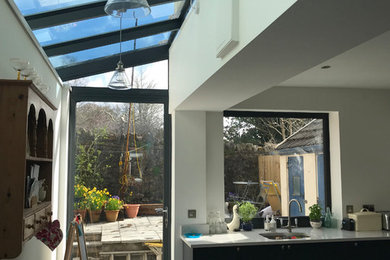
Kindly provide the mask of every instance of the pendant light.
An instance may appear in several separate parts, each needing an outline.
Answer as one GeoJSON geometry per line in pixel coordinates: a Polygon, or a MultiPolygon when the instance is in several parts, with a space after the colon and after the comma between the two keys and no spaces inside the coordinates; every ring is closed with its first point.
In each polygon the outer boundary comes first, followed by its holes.
{"type": "Polygon", "coordinates": [[[123,90],[128,89],[132,87],[132,82],[130,83],[128,79],[121,59],[122,53],[122,18],[136,18],[136,27],[138,18],[149,15],[151,11],[149,6],[146,0],[108,0],[104,8],[105,12],[110,15],[116,17],[120,17],[120,47],[119,60],[117,66],[111,79],[108,85],[109,88],[117,90],[123,90]]]}
{"type": "Polygon", "coordinates": [[[147,1],[148,0],[108,0],[104,8],[105,12],[111,16],[127,18],[140,18],[146,16],[150,14],[151,10],[147,1]]]}

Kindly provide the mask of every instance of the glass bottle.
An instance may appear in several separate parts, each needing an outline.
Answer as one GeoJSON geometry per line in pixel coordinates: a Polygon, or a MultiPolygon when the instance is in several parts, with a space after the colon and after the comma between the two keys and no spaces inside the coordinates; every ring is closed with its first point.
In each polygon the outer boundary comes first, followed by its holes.
{"type": "Polygon", "coordinates": [[[332,224],[332,216],[329,206],[328,208],[327,206],[326,211],[324,222],[324,226],[328,228],[331,228],[332,224]]]}
{"type": "Polygon", "coordinates": [[[216,211],[216,232],[217,234],[226,233],[227,231],[226,223],[225,222],[222,218],[220,212],[221,211],[216,211]]]}
{"type": "Polygon", "coordinates": [[[216,220],[215,213],[214,211],[210,211],[208,215],[209,232],[209,234],[215,234],[216,232],[216,220]]]}

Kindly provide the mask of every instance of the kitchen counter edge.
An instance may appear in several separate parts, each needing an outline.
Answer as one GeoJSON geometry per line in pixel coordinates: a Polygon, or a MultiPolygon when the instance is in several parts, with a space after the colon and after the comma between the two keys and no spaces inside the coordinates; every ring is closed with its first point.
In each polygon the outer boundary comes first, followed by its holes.
{"type": "MultiPolygon", "coordinates": [[[[342,242],[353,242],[375,240],[390,240],[390,231],[369,231],[361,232],[349,231],[334,229],[329,229],[323,228],[318,230],[310,228],[297,228],[292,231],[298,233],[304,233],[311,236],[309,238],[286,240],[288,239],[278,240],[274,240],[263,237],[260,234],[268,232],[263,229],[256,229],[249,231],[230,232],[223,234],[205,235],[199,238],[187,238],[182,235],[181,236],[182,241],[190,248],[199,248],[233,246],[273,245],[293,244],[310,243],[342,242]]],[[[288,231],[278,229],[277,232],[286,232],[288,231]]]]}

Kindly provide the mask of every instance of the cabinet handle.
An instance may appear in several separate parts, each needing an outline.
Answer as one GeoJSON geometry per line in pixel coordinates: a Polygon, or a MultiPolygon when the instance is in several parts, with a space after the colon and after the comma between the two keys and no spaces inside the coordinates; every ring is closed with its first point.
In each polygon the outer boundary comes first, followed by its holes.
{"type": "Polygon", "coordinates": [[[283,250],[285,250],[285,245],[282,245],[281,248],[283,250]]]}
{"type": "Polygon", "coordinates": [[[30,224],[28,224],[24,226],[28,229],[34,229],[34,225],[30,224]]]}
{"type": "Polygon", "coordinates": [[[40,220],[36,220],[35,223],[38,224],[42,224],[42,221],[40,220]]]}
{"type": "Polygon", "coordinates": [[[47,212],[46,215],[48,216],[52,216],[53,214],[53,212],[51,211],[49,212],[47,212]]]}
{"type": "Polygon", "coordinates": [[[289,251],[291,249],[291,245],[288,245],[287,248],[289,251]]]}
{"type": "Polygon", "coordinates": [[[358,243],[356,242],[354,242],[354,246],[357,247],[358,245],[358,243]]]}
{"type": "Polygon", "coordinates": [[[240,251],[240,247],[238,247],[236,249],[238,253],[240,251]]]}
{"type": "Polygon", "coordinates": [[[47,216],[41,216],[41,220],[43,221],[47,221],[48,217],[47,219],[47,216]]]}

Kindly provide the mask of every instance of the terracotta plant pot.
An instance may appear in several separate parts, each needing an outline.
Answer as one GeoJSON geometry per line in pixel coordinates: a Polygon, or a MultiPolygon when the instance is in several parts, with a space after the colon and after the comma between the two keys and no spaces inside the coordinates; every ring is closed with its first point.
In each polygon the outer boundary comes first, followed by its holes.
{"type": "Polygon", "coordinates": [[[80,214],[82,218],[82,219],[85,223],[86,218],[86,214],[87,210],[85,209],[77,209],[75,210],[74,211],[74,215],[80,214]]]}
{"type": "Polygon", "coordinates": [[[89,215],[91,223],[98,222],[100,218],[100,215],[102,210],[100,209],[98,210],[87,210],[89,211],[89,215]]]}
{"type": "Polygon", "coordinates": [[[119,210],[105,210],[106,220],[110,222],[115,222],[117,220],[119,212],[119,210]]]}
{"type": "Polygon", "coordinates": [[[137,215],[139,210],[140,204],[125,204],[124,207],[126,211],[126,213],[129,218],[133,218],[137,217],[137,215]]]}

